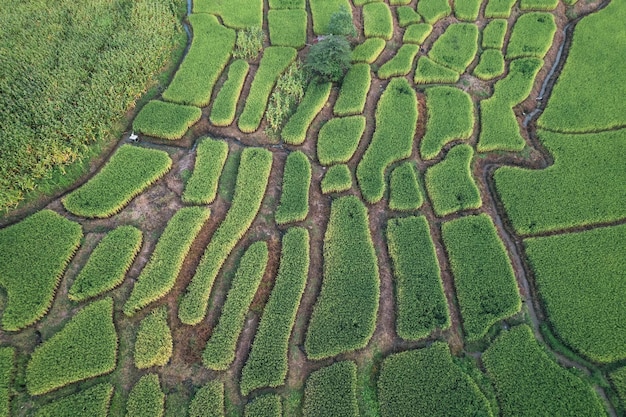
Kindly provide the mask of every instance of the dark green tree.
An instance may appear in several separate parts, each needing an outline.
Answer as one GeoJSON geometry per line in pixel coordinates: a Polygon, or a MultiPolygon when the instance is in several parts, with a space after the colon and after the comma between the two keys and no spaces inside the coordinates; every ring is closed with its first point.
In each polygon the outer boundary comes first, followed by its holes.
{"type": "Polygon", "coordinates": [[[311,76],[316,77],[323,81],[337,82],[341,80],[350,66],[351,54],[351,46],[344,36],[334,35],[329,35],[311,47],[306,58],[305,68],[311,76]]]}

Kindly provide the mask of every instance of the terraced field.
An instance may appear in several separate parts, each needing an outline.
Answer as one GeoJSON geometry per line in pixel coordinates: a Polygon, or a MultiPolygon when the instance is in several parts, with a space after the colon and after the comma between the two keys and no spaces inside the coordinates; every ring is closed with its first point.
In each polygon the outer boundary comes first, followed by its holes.
{"type": "Polygon", "coordinates": [[[626,3],[622,0],[235,0],[194,0],[184,23],[191,26],[189,47],[165,90],[143,106],[130,127],[140,140],[129,144],[127,131],[103,163],[59,196],[0,217],[0,416],[462,416],[626,416],[626,73],[626,3]],[[345,34],[352,52],[338,83],[311,76],[308,52],[345,34]],[[354,33],[338,33],[342,21],[354,24],[354,33]]]}

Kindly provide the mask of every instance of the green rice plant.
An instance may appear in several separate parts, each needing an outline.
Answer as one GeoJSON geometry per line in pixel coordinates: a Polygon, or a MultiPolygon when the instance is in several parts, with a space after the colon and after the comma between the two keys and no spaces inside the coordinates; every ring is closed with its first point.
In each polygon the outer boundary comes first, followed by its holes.
{"type": "Polygon", "coordinates": [[[509,42],[507,46],[506,55],[507,60],[524,57],[530,57],[543,58],[552,45],[553,39],[557,29],[555,19],[553,14],[545,12],[531,12],[520,16],[514,24],[509,42]]]}
{"type": "Polygon", "coordinates": [[[331,165],[337,163],[347,163],[352,157],[357,148],[366,126],[366,120],[364,116],[351,116],[347,117],[330,119],[320,130],[318,134],[317,149],[317,154],[320,164],[325,165],[331,165]]]}
{"type": "Polygon", "coordinates": [[[626,224],[581,232],[545,237],[531,238],[524,241],[525,251],[534,274],[535,281],[552,327],[560,338],[572,349],[597,363],[610,363],[620,360],[626,359],[626,335],[622,332],[615,331],[626,318],[622,300],[626,295],[626,282],[623,278],[626,262],[623,252],[626,242],[626,224]]]}
{"type": "Polygon", "coordinates": [[[163,416],[165,403],[165,395],[160,386],[159,376],[155,373],[143,375],[130,391],[126,407],[126,417],[159,417],[163,416]]]}
{"type": "Polygon", "coordinates": [[[520,0],[520,10],[534,10],[551,11],[555,9],[558,5],[558,0],[520,0]]]}
{"type": "Polygon", "coordinates": [[[263,311],[249,356],[242,371],[240,386],[242,395],[246,396],[254,389],[270,386],[275,387],[284,384],[288,369],[288,361],[289,341],[302,295],[304,291],[309,271],[309,232],[303,228],[290,228],[283,237],[281,257],[278,271],[272,291],[263,311]]]}
{"type": "Polygon", "coordinates": [[[321,190],[323,194],[326,194],[346,191],[352,188],[352,174],[348,166],[344,164],[340,164],[338,165],[334,165],[329,168],[325,174],[321,182],[321,190]]]}
{"type": "Polygon", "coordinates": [[[137,335],[135,345],[134,356],[135,366],[139,369],[143,369],[155,366],[163,366],[167,364],[172,356],[173,346],[172,335],[167,320],[167,309],[164,305],[155,309],[141,321],[137,335]]]}
{"type": "Polygon", "coordinates": [[[366,4],[374,2],[380,2],[384,0],[353,0],[354,5],[358,7],[364,6],[366,4]]]}
{"type": "Polygon", "coordinates": [[[89,218],[107,218],[117,213],[129,203],[134,197],[138,195],[168,172],[172,164],[170,157],[165,151],[134,146],[125,144],[118,149],[100,171],[85,184],[62,199],[63,206],[70,212],[76,215],[89,218]]]}
{"type": "Polygon", "coordinates": [[[417,84],[455,84],[459,79],[459,73],[437,63],[425,56],[420,56],[418,62],[415,74],[414,81],[417,84]]]}
{"type": "Polygon", "coordinates": [[[461,75],[473,60],[477,52],[478,44],[478,29],[475,24],[467,23],[456,23],[447,27],[445,31],[434,43],[429,53],[429,57],[434,61],[455,71],[461,75]]]}
{"type": "Polygon", "coordinates": [[[389,219],[387,226],[387,242],[390,256],[393,262],[393,270],[395,281],[395,291],[397,307],[396,330],[399,336],[406,340],[418,340],[426,337],[436,329],[446,329],[450,327],[450,320],[448,307],[441,279],[439,264],[427,220],[424,216],[389,219]]]}
{"type": "Polygon", "coordinates": [[[5,417],[10,417],[10,404],[11,388],[14,371],[15,361],[15,349],[12,347],[0,347],[0,416],[5,417]]]}
{"type": "Polygon", "coordinates": [[[353,65],[347,73],[343,80],[341,89],[334,106],[333,113],[338,116],[345,116],[363,113],[371,83],[371,77],[370,66],[365,63],[359,63],[353,65]]]}
{"type": "Polygon", "coordinates": [[[411,0],[390,0],[389,3],[391,6],[406,5],[410,4],[411,2],[411,0]]]}
{"type": "MultiPolygon", "coordinates": [[[[163,99],[174,103],[191,105],[199,107],[203,107],[209,104],[213,88],[217,80],[229,61],[235,42],[235,31],[221,25],[215,16],[197,12],[189,16],[193,31],[193,36],[191,46],[169,86],[163,93],[163,99]]],[[[246,10],[253,9],[247,5],[246,10]]],[[[197,1],[195,8],[199,8],[197,1]]],[[[237,3],[233,1],[228,4],[237,3]]]]}
{"type": "Polygon", "coordinates": [[[169,221],[158,241],[150,259],[139,276],[124,306],[123,311],[126,316],[131,316],[149,304],[163,297],[171,291],[193,242],[210,215],[210,209],[198,207],[187,207],[179,210],[169,221]]]}
{"type": "Polygon", "coordinates": [[[307,87],[305,94],[296,111],[289,119],[281,131],[281,137],[285,143],[293,145],[299,145],[303,143],[306,138],[306,134],[312,122],[327,102],[331,91],[332,83],[328,82],[320,83],[313,81],[307,87]]]}
{"type": "Polygon", "coordinates": [[[420,144],[420,153],[422,158],[428,160],[435,158],[446,144],[456,139],[465,140],[471,137],[474,127],[475,120],[474,113],[474,105],[470,96],[462,90],[452,87],[443,86],[426,89],[426,104],[428,117],[425,132],[420,144]]]}
{"type": "Polygon", "coordinates": [[[482,47],[485,48],[502,49],[508,26],[508,23],[506,19],[494,19],[487,24],[483,30],[482,39],[482,47]]]}
{"type": "Polygon", "coordinates": [[[26,386],[30,395],[40,395],[78,381],[109,373],[115,369],[116,363],[118,339],[113,321],[113,301],[110,297],[89,304],[80,311],[58,332],[38,346],[33,353],[26,367],[26,386]]]}
{"type": "Polygon", "coordinates": [[[513,269],[506,250],[490,217],[484,213],[480,215],[464,217],[444,223],[442,227],[442,234],[453,276],[465,332],[469,341],[474,341],[483,337],[492,325],[518,312],[522,306],[513,269]]]}
{"type": "Polygon", "coordinates": [[[433,28],[432,25],[425,23],[419,23],[415,24],[412,24],[406,28],[403,37],[403,44],[412,43],[416,44],[421,45],[431,33],[433,28]]]}
{"type": "Polygon", "coordinates": [[[224,383],[216,380],[212,380],[207,383],[196,392],[189,406],[189,417],[224,417],[224,402],[225,398],[224,391],[224,383]]]}
{"type": "Polygon", "coordinates": [[[385,188],[385,171],[391,163],[409,157],[411,153],[418,115],[416,93],[405,78],[393,78],[378,102],[375,116],[376,128],[369,146],[357,167],[356,176],[363,195],[367,202],[372,203],[380,201],[383,196],[385,188]]]}
{"type": "Polygon", "coordinates": [[[494,175],[496,190],[504,206],[508,218],[518,234],[526,235],[594,224],[612,222],[626,217],[626,210],[623,185],[626,181],[623,162],[626,155],[626,129],[603,133],[579,135],[573,134],[567,135],[557,134],[545,131],[539,131],[540,143],[554,156],[554,165],[542,170],[533,170],[510,167],[499,168],[494,175]]]}
{"type": "Polygon", "coordinates": [[[195,325],[202,321],[206,313],[208,302],[214,280],[226,259],[237,243],[244,235],[256,217],[265,193],[271,169],[273,156],[271,152],[262,148],[247,148],[242,151],[239,169],[237,176],[233,200],[226,217],[214,234],[202,257],[195,274],[180,302],[178,315],[181,321],[186,324],[195,325]]]}
{"type": "Polygon", "coordinates": [[[363,17],[363,27],[365,38],[374,37],[390,40],[393,35],[393,19],[388,5],[381,2],[375,2],[364,5],[362,9],[363,17]]]}
{"type": "Polygon", "coordinates": [[[616,390],[623,407],[626,407],[626,367],[621,367],[616,370],[612,371],[609,375],[611,381],[616,390]]]}
{"type": "Polygon", "coordinates": [[[421,17],[413,7],[409,6],[401,6],[396,9],[399,27],[405,27],[411,25],[415,23],[419,23],[423,20],[421,17]]]}
{"type": "Polygon", "coordinates": [[[261,27],[263,23],[263,0],[233,0],[225,1],[203,0],[195,0],[193,3],[193,13],[199,13],[203,14],[208,13],[218,15],[223,21],[225,26],[237,29],[244,29],[255,26],[261,27]]]}
{"type": "Polygon", "coordinates": [[[537,342],[530,327],[526,325],[520,325],[502,333],[483,354],[482,358],[488,375],[494,383],[501,410],[502,416],[535,416],[539,415],[566,416],[607,416],[601,401],[591,386],[574,373],[560,367],[537,342]]]}
{"type": "Polygon", "coordinates": [[[284,169],[282,191],[279,206],[275,214],[275,220],[277,224],[284,224],[304,220],[307,216],[309,209],[309,191],[311,180],[311,165],[307,156],[302,151],[296,151],[289,154],[286,161],[284,169]]]}
{"type": "Polygon", "coordinates": [[[79,302],[97,296],[115,288],[123,282],[126,274],[130,268],[141,248],[143,235],[141,231],[132,226],[121,226],[108,233],[98,244],[70,288],[68,295],[71,300],[79,302]]]}
{"type": "Polygon", "coordinates": [[[432,202],[433,209],[436,215],[442,217],[459,211],[478,208],[482,206],[482,201],[479,190],[472,175],[472,161],[474,154],[473,148],[466,144],[460,144],[449,150],[446,156],[442,161],[431,167],[426,171],[425,177],[426,189],[432,202]]]}
{"type": "Polygon", "coordinates": [[[332,14],[340,10],[341,6],[343,6],[351,13],[352,8],[350,2],[347,0],[310,0],[309,4],[311,11],[313,23],[313,31],[315,35],[321,35],[328,34],[328,27],[332,14]]]}
{"type": "Polygon", "coordinates": [[[238,120],[238,126],[241,131],[245,133],[250,133],[257,130],[265,112],[270,94],[275,84],[279,77],[296,58],[296,50],[289,47],[272,46],[265,49],[258,69],[256,73],[246,100],[244,109],[238,120]]]}
{"type": "Polygon", "coordinates": [[[237,59],[230,65],[228,73],[228,78],[221,88],[214,101],[211,111],[209,119],[212,124],[216,126],[229,126],[234,120],[236,113],[237,104],[239,100],[249,69],[249,65],[244,59],[237,59]]]}
{"type": "Polygon", "coordinates": [[[312,313],[304,345],[308,358],[315,360],[326,358],[365,347],[374,332],[378,310],[378,301],[380,296],[378,263],[370,232],[367,208],[356,196],[346,196],[333,200],[329,220],[324,239],[324,258],[322,287],[312,313]]]}
{"type": "Polygon", "coordinates": [[[237,342],[245,324],[246,315],[265,272],[268,260],[268,252],[267,243],[260,240],[250,245],[242,257],[233,280],[225,302],[221,311],[221,315],[217,324],[214,328],[202,354],[203,365],[211,370],[227,370],[234,360],[237,342]]]}
{"type": "MultiPolygon", "coordinates": [[[[379,56],[382,52],[386,44],[385,40],[380,38],[368,38],[362,43],[356,46],[352,52],[351,58],[353,63],[363,63],[372,64],[379,56]]],[[[345,77],[344,80],[345,83],[345,77]]]]}
{"type": "Polygon", "coordinates": [[[419,209],[423,203],[423,197],[418,182],[415,167],[411,162],[405,162],[394,169],[391,174],[390,181],[390,188],[389,209],[399,211],[411,211],[419,209]]]}
{"type": "Polygon", "coordinates": [[[502,18],[507,19],[510,17],[512,9],[517,0],[487,0],[487,4],[484,12],[485,18],[502,18]]]}
{"type": "Polygon", "coordinates": [[[146,135],[161,139],[175,140],[180,139],[185,135],[189,128],[199,121],[201,117],[201,110],[196,107],[165,102],[157,100],[152,100],[143,107],[133,122],[133,129],[138,132],[146,135]]]}
{"type": "Polygon", "coordinates": [[[244,417],[283,417],[283,410],[280,396],[273,394],[266,394],[257,397],[245,405],[244,417]]]}
{"type": "Polygon", "coordinates": [[[305,9],[306,0],[269,0],[270,9],[305,9]]]}
{"type": "Polygon", "coordinates": [[[68,417],[66,416],[79,417],[108,416],[109,411],[109,405],[113,394],[114,388],[110,383],[102,383],[92,387],[64,397],[38,408],[34,417],[68,417]]]}
{"type": "Polygon", "coordinates": [[[218,183],[226,160],[228,155],[228,145],[225,141],[212,139],[207,137],[201,140],[197,146],[194,170],[185,187],[182,197],[183,202],[194,204],[209,204],[213,202],[217,195],[218,183]]]}
{"type": "Polygon", "coordinates": [[[355,363],[351,361],[342,361],[320,369],[311,373],[307,379],[304,394],[303,417],[331,417],[336,416],[355,417],[359,417],[359,412],[356,395],[357,385],[357,368],[355,363]]]}
{"type": "Polygon", "coordinates": [[[250,61],[256,61],[260,53],[263,51],[264,45],[267,40],[266,34],[261,26],[251,26],[244,29],[238,30],[236,38],[235,47],[232,54],[235,59],[240,59],[250,61]]]}
{"type": "Polygon", "coordinates": [[[267,15],[269,30],[270,44],[277,46],[286,46],[300,49],[304,47],[306,43],[307,33],[307,19],[308,15],[305,9],[287,9],[283,10],[269,10],[267,15]]]}
{"type": "Polygon", "coordinates": [[[453,0],[454,15],[458,19],[464,21],[469,21],[471,22],[477,20],[482,2],[484,0],[453,0]]]}
{"type": "Polygon", "coordinates": [[[505,70],[505,63],[503,53],[498,49],[487,49],[482,52],[478,65],[474,68],[473,74],[480,79],[487,81],[495,78],[503,74],[505,70]]]}
{"type": "Polygon", "coordinates": [[[538,120],[539,127],[562,132],[588,132],[606,130],[626,125],[626,86],[621,69],[626,67],[626,54],[622,53],[624,44],[620,41],[626,38],[626,6],[620,2],[611,2],[607,7],[582,19],[576,26],[565,65],[551,94],[547,107],[538,120]]]}
{"type": "Polygon", "coordinates": [[[452,11],[449,4],[448,0],[419,0],[417,6],[417,11],[424,19],[426,23],[433,24],[439,20],[445,17],[450,15],[452,11]]]}
{"type": "Polygon", "coordinates": [[[6,293],[2,316],[2,328],[6,331],[18,331],[36,322],[44,316],[50,308],[57,288],[68,263],[80,245],[83,235],[81,226],[49,210],[42,210],[13,225],[0,230],[0,284],[6,293]]]}
{"type": "Polygon", "coordinates": [[[454,416],[469,415],[494,417],[486,398],[474,381],[459,366],[454,363],[447,344],[440,342],[435,342],[428,348],[407,351],[390,355],[383,361],[377,383],[381,417],[407,417],[419,415],[440,416],[454,416]]]}
{"type": "Polygon", "coordinates": [[[416,56],[419,51],[419,46],[414,44],[408,44],[402,45],[393,58],[383,64],[378,71],[378,77],[381,79],[387,79],[396,76],[403,76],[408,74],[411,70],[416,56]]]}

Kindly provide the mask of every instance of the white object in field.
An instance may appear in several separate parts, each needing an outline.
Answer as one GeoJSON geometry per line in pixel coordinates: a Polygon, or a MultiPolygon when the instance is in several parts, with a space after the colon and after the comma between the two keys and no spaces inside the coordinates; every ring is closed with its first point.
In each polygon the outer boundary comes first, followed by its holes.
{"type": "Polygon", "coordinates": [[[138,140],[138,135],[136,135],[133,131],[129,137],[129,141],[133,142],[137,142],[138,140]]]}

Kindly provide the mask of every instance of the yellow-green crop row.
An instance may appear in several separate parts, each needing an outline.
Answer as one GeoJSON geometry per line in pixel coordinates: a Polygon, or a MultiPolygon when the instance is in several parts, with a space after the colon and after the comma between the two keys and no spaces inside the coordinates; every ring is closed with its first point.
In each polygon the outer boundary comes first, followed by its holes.
{"type": "Polygon", "coordinates": [[[405,162],[393,170],[390,177],[390,186],[389,209],[399,211],[410,211],[419,209],[423,203],[423,195],[418,183],[417,175],[413,162],[405,162]]]}
{"type": "Polygon", "coordinates": [[[368,38],[362,43],[356,46],[352,52],[351,58],[353,63],[365,63],[370,64],[374,62],[379,56],[382,52],[386,44],[385,40],[380,38],[368,38]]]}
{"type": "Polygon", "coordinates": [[[216,126],[229,126],[235,119],[237,105],[249,70],[249,65],[246,60],[239,59],[232,62],[228,71],[228,77],[218,93],[213,103],[209,119],[212,124],[216,126]]]}
{"type": "Polygon", "coordinates": [[[417,84],[455,84],[459,79],[459,74],[455,71],[437,63],[425,56],[420,56],[418,62],[415,74],[414,81],[417,84]]]}
{"type": "Polygon", "coordinates": [[[37,409],[34,417],[82,417],[107,416],[109,412],[109,405],[115,388],[109,383],[102,383],[92,387],[64,397],[47,404],[37,409]]]}
{"type": "Polygon", "coordinates": [[[479,11],[483,0],[453,0],[453,4],[454,14],[456,18],[463,21],[467,21],[472,22],[478,19],[479,11]]]}
{"type": "Polygon", "coordinates": [[[304,220],[307,216],[309,209],[309,191],[312,175],[310,162],[307,156],[301,151],[296,151],[289,154],[286,160],[283,176],[283,181],[279,207],[276,211],[275,218],[277,224],[284,224],[292,222],[304,220]]]}
{"type": "Polygon", "coordinates": [[[351,14],[352,8],[349,0],[310,0],[309,3],[311,11],[313,23],[313,30],[314,34],[319,35],[327,34],[331,15],[339,11],[341,6],[344,6],[351,14]]]}
{"type": "Polygon", "coordinates": [[[167,320],[167,309],[164,305],[155,309],[141,321],[137,335],[135,345],[134,356],[135,366],[140,369],[144,369],[154,366],[163,366],[167,364],[171,357],[173,349],[173,344],[172,335],[167,320]]]}
{"type": "Polygon", "coordinates": [[[141,377],[131,390],[128,397],[126,408],[126,417],[149,417],[162,416],[165,410],[165,395],[161,388],[158,374],[150,373],[141,377]]]}
{"type": "Polygon", "coordinates": [[[387,79],[396,76],[403,76],[408,74],[411,70],[416,56],[419,51],[419,46],[414,44],[409,43],[401,46],[394,57],[381,66],[378,72],[378,77],[381,79],[387,79]]]}
{"type": "Polygon", "coordinates": [[[273,394],[266,394],[257,397],[245,406],[244,417],[283,417],[283,410],[280,396],[273,394]]]}
{"type": "Polygon", "coordinates": [[[448,0],[420,0],[417,5],[417,11],[424,19],[426,23],[433,24],[439,20],[451,14],[452,11],[449,4],[448,0]]]}
{"type": "Polygon", "coordinates": [[[270,43],[275,46],[281,46],[292,47],[298,49],[305,47],[307,36],[307,23],[308,15],[305,9],[283,9],[281,10],[268,10],[267,16],[269,31],[270,43]]]}
{"type": "Polygon", "coordinates": [[[203,138],[197,148],[194,170],[186,185],[182,196],[182,200],[187,203],[198,204],[210,204],[216,198],[219,180],[228,154],[228,144],[224,141],[207,138],[203,138]]]}
{"type": "Polygon", "coordinates": [[[388,4],[381,2],[372,2],[364,5],[362,9],[364,34],[366,38],[374,37],[389,40],[392,38],[394,29],[392,16],[388,4]]]}
{"type": "Polygon", "coordinates": [[[203,0],[195,0],[193,3],[193,13],[214,14],[221,17],[226,26],[236,29],[245,29],[253,26],[260,27],[263,25],[263,0],[233,0],[225,1],[203,0]]]}
{"type": "Polygon", "coordinates": [[[444,33],[434,42],[428,55],[432,60],[461,74],[462,74],[473,60],[477,52],[478,46],[478,27],[472,23],[454,23],[447,27],[444,33]]]}
{"type": "Polygon", "coordinates": [[[403,43],[411,43],[421,45],[431,33],[433,28],[430,24],[422,23],[418,23],[408,26],[406,29],[403,36],[403,43]]]}
{"type": "Polygon", "coordinates": [[[320,184],[322,193],[324,194],[347,191],[351,188],[353,183],[352,174],[349,168],[346,164],[340,164],[329,167],[320,184]]]}
{"type": "Polygon", "coordinates": [[[505,64],[504,57],[501,51],[497,49],[485,49],[482,53],[478,64],[473,71],[474,75],[482,80],[489,81],[503,74],[505,70],[505,64]]]}
{"type": "Polygon", "coordinates": [[[550,48],[557,29],[555,19],[553,14],[545,12],[532,12],[520,16],[514,24],[509,42],[506,49],[506,60],[524,57],[530,57],[543,58],[550,48]]]}
{"type": "Polygon", "coordinates": [[[359,412],[356,395],[357,385],[357,368],[355,363],[351,361],[342,361],[320,369],[311,373],[307,379],[304,395],[303,414],[304,417],[323,417],[328,416],[359,417],[359,412]]]}
{"type": "Polygon", "coordinates": [[[487,0],[487,5],[484,12],[485,18],[502,18],[507,19],[510,17],[512,9],[517,0],[487,0]]]}
{"type": "Polygon", "coordinates": [[[483,30],[482,39],[482,47],[486,49],[488,48],[497,49],[502,49],[508,26],[508,23],[506,19],[494,19],[487,24],[483,30]]]}
{"type": "Polygon", "coordinates": [[[200,120],[202,114],[200,109],[196,107],[160,101],[158,100],[152,100],[145,105],[133,121],[133,128],[136,132],[157,138],[171,140],[181,139],[192,125],[200,120]]]}
{"type": "Polygon", "coordinates": [[[396,9],[399,27],[405,27],[413,24],[422,22],[422,18],[413,7],[409,6],[401,6],[396,9]]]}
{"type": "Polygon", "coordinates": [[[555,9],[558,5],[559,1],[557,0],[520,0],[520,10],[536,10],[551,11],[555,9]]]}
{"type": "Polygon", "coordinates": [[[330,119],[320,130],[318,134],[317,147],[317,154],[320,164],[325,165],[331,165],[337,163],[346,163],[352,158],[366,127],[366,120],[364,116],[350,116],[350,117],[330,119]]]}
{"type": "Polygon", "coordinates": [[[14,373],[15,359],[15,349],[11,347],[0,347],[0,417],[10,417],[10,407],[11,387],[14,373]]]}
{"type": "Polygon", "coordinates": [[[189,407],[189,417],[224,417],[224,383],[216,380],[211,380],[196,392],[192,401],[189,407]]]}
{"type": "Polygon", "coordinates": [[[338,116],[344,116],[348,115],[359,114],[363,112],[371,83],[371,79],[370,66],[365,63],[359,63],[353,65],[347,73],[342,83],[342,87],[333,109],[334,114],[338,116]]]}
{"type": "Polygon", "coordinates": [[[288,121],[281,132],[281,136],[285,143],[293,145],[300,145],[305,141],[307,130],[314,119],[324,106],[330,95],[332,84],[329,82],[323,83],[319,83],[312,81],[307,88],[303,99],[295,112],[288,121]]]}

